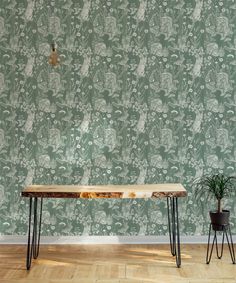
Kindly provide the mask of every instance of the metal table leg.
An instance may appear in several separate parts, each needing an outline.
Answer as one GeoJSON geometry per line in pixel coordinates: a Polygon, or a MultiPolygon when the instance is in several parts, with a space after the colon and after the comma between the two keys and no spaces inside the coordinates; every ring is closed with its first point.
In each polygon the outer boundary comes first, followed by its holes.
{"type": "Polygon", "coordinates": [[[173,242],[175,237],[174,236],[174,221],[173,215],[174,217],[173,208],[174,210],[172,199],[169,197],[167,197],[167,202],[168,218],[168,227],[169,231],[170,247],[171,253],[174,257],[176,255],[174,242],[173,242]]]}
{"type": "Polygon", "coordinates": [[[180,241],[179,227],[178,210],[178,198],[176,197],[168,197],[167,199],[168,219],[168,223],[170,242],[170,247],[172,255],[176,257],[176,263],[177,267],[180,267],[181,265],[181,260],[180,241]]]}
{"type": "Polygon", "coordinates": [[[27,270],[29,270],[31,266],[32,258],[32,255],[35,260],[37,258],[39,253],[40,239],[41,228],[42,212],[42,207],[43,201],[41,197],[41,200],[39,212],[39,224],[38,221],[38,214],[37,216],[38,208],[38,198],[36,197],[32,199],[32,197],[30,197],[29,204],[29,216],[28,237],[27,253],[26,260],[26,266],[27,270]],[[32,206],[33,208],[33,224],[32,221],[32,206]],[[31,234],[31,227],[32,229],[32,237],[31,234]]]}

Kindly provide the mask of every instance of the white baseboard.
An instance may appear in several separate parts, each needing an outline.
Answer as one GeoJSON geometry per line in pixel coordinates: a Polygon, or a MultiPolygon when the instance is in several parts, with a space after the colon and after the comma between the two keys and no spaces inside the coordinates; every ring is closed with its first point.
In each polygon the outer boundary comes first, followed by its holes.
{"type": "MultiPolygon", "coordinates": [[[[83,244],[169,244],[169,236],[41,236],[41,244],[83,244]]],[[[0,244],[26,244],[27,240],[27,235],[25,236],[4,235],[0,236],[0,244]]],[[[181,236],[181,243],[186,244],[207,244],[207,236],[181,236]]],[[[236,235],[234,235],[233,238],[234,243],[236,243],[236,235]]]]}

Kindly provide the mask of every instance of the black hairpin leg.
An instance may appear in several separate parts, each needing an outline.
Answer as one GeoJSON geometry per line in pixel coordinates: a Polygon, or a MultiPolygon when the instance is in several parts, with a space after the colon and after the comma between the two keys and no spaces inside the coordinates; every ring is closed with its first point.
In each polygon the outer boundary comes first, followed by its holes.
{"type": "Polygon", "coordinates": [[[172,255],[176,257],[176,263],[177,267],[180,267],[181,265],[181,261],[180,242],[179,228],[178,209],[178,198],[176,197],[167,197],[167,201],[168,219],[169,236],[170,240],[170,247],[172,255]]]}
{"type": "Polygon", "coordinates": [[[39,215],[39,224],[38,221],[38,198],[30,198],[29,209],[29,216],[28,237],[28,243],[27,250],[26,267],[28,271],[31,267],[32,257],[35,259],[37,258],[39,253],[40,237],[41,229],[42,211],[42,207],[43,201],[41,197],[41,199],[39,215]],[[33,211],[33,224],[32,221],[32,209],[33,211]],[[31,227],[32,229],[32,234],[31,231],[31,227]],[[33,205],[33,210],[32,208],[33,205]]]}
{"type": "Polygon", "coordinates": [[[174,236],[174,208],[172,199],[169,197],[167,197],[167,202],[168,218],[168,227],[169,231],[170,247],[171,253],[174,257],[176,254],[175,248],[174,241],[173,243],[175,237],[174,236]]]}
{"type": "Polygon", "coordinates": [[[227,240],[227,241],[231,257],[233,265],[234,263],[235,265],[235,255],[232,237],[231,231],[229,225],[223,225],[222,240],[220,256],[219,254],[217,238],[217,232],[218,231],[214,230],[214,235],[212,244],[210,250],[210,241],[212,225],[211,223],[209,229],[208,242],[206,259],[206,263],[209,264],[211,260],[214,244],[216,244],[216,250],[217,258],[220,259],[221,259],[223,255],[224,243],[225,235],[227,240]],[[229,231],[230,239],[229,241],[228,233],[229,231]]]}

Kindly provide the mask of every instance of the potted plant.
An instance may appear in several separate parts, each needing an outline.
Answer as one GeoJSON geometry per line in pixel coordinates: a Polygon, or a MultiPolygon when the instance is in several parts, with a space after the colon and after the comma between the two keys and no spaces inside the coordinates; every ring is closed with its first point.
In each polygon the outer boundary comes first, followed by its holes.
{"type": "Polygon", "coordinates": [[[228,210],[222,209],[222,199],[225,197],[231,196],[234,189],[234,182],[236,178],[232,176],[226,176],[223,174],[215,174],[213,175],[205,175],[195,180],[194,184],[195,186],[195,191],[196,199],[198,200],[203,197],[205,201],[209,201],[208,200],[213,197],[217,200],[217,209],[209,212],[211,220],[212,229],[216,231],[222,231],[225,225],[229,225],[229,221],[230,211],[228,210]]]}

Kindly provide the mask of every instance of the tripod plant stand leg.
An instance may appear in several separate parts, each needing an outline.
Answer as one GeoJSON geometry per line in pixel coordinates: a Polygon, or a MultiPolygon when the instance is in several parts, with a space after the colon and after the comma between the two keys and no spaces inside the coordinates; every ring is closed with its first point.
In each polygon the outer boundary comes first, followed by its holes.
{"type": "Polygon", "coordinates": [[[231,259],[232,259],[232,263],[235,264],[235,255],[233,242],[232,237],[230,226],[228,226],[229,230],[230,240],[229,242],[228,232],[227,234],[227,229],[225,229],[225,232],[228,245],[230,253],[231,259]]]}
{"type": "Polygon", "coordinates": [[[212,224],[210,224],[208,239],[207,253],[206,258],[206,263],[209,264],[211,260],[213,249],[215,241],[217,241],[216,236],[216,231],[214,231],[214,236],[210,252],[209,254],[210,244],[211,228],[212,224]]]}

